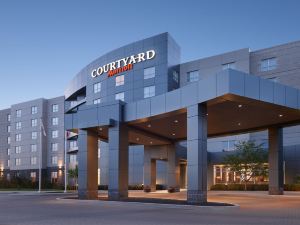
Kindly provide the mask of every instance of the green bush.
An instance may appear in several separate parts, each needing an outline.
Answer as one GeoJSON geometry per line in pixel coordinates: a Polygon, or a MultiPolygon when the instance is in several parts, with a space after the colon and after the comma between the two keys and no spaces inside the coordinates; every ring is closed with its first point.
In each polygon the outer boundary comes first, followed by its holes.
{"type": "Polygon", "coordinates": [[[98,190],[108,190],[108,185],[98,185],[98,190]]]}
{"type": "MultiPolygon", "coordinates": [[[[215,190],[232,191],[244,191],[245,187],[244,184],[227,184],[229,185],[221,184],[217,184],[212,186],[211,185],[211,190],[215,190]]],[[[268,189],[268,185],[266,184],[247,184],[247,191],[267,191],[268,189]]]]}
{"type": "MultiPolygon", "coordinates": [[[[229,185],[221,184],[216,184],[212,186],[211,185],[211,190],[231,191],[244,191],[244,184],[227,184],[229,185]]],[[[247,191],[268,191],[268,184],[247,184],[247,191]]],[[[287,191],[300,191],[300,184],[285,184],[284,186],[284,190],[287,191]]]]}
{"type": "Polygon", "coordinates": [[[285,184],[284,186],[284,190],[287,191],[300,191],[300,184],[285,184]]]}
{"type": "Polygon", "coordinates": [[[296,175],[295,179],[295,183],[298,184],[300,184],[300,175],[296,175]]]}
{"type": "MultiPolygon", "coordinates": [[[[130,185],[128,186],[128,190],[144,190],[144,185],[142,184],[138,184],[136,185],[130,185]]],[[[156,190],[166,190],[166,186],[159,184],[156,185],[156,190]]],[[[98,185],[98,190],[108,190],[108,185],[98,185]]]]}
{"type": "MultiPolygon", "coordinates": [[[[5,179],[0,179],[0,189],[11,189],[9,188],[16,189],[37,189],[38,187],[38,182],[33,182],[32,180],[25,177],[13,177],[9,180],[5,179]]],[[[47,181],[43,181],[42,184],[42,189],[64,189],[64,186],[60,184],[52,183],[51,183],[47,181]]]]}

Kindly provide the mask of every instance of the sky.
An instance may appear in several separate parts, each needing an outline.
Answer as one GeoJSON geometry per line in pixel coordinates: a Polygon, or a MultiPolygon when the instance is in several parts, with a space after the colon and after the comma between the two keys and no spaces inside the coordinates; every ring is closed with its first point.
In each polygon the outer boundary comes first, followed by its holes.
{"type": "Polygon", "coordinates": [[[0,109],[7,108],[14,104],[42,97],[49,98],[63,95],[68,82],[86,65],[98,57],[121,46],[164,32],[169,32],[181,47],[182,57],[182,62],[193,60],[247,47],[253,50],[264,48],[293,41],[300,40],[300,12],[300,1],[295,0],[170,0],[49,0],[0,0],[0,109]]]}

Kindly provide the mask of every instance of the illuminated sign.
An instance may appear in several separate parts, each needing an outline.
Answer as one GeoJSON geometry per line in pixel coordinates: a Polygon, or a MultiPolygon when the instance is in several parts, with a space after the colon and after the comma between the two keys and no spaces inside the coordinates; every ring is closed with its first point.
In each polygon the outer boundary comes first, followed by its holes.
{"type": "Polygon", "coordinates": [[[154,50],[150,50],[145,52],[136,54],[137,55],[132,55],[128,57],[120,59],[102,66],[97,68],[97,69],[92,70],[91,75],[94,78],[103,74],[104,73],[108,73],[108,77],[114,76],[116,74],[133,69],[133,64],[153,59],[154,58],[156,54],[154,50]]]}

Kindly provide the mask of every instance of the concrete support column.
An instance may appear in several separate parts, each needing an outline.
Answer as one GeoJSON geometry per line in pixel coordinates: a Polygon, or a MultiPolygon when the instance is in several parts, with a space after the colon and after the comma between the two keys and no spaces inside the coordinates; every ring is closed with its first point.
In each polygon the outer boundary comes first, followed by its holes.
{"type": "Polygon", "coordinates": [[[128,129],[126,125],[117,121],[114,127],[110,127],[108,132],[109,140],[108,139],[109,145],[109,174],[108,195],[109,200],[119,200],[123,198],[128,198],[128,163],[129,159],[128,154],[128,129]]]}
{"type": "Polygon", "coordinates": [[[207,107],[205,103],[197,105],[194,105],[187,108],[187,152],[188,174],[188,182],[187,201],[191,204],[199,204],[207,202],[207,107]]]}
{"type": "Polygon", "coordinates": [[[179,192],[180,190],[180,183],[179,185],[180,179],[180,169],[179,160],[176,156],[176,152],[175,145],[168,145],[167,148],[167,187],[169,191],[172,190],[176,192],[179,192]]]}
{"type": "Polygon", "coordinates": [[[284,176],[283,161],[283,133],[282,128],[278,128],[274,127],[276,128],[269,128],[268,132],[269,134],[269,188],[269,194],[272,195],[282,195],[284,191],[284,185],[283,187],[284,182],[283,180],[284,176]]]}
{"type": "Polygon", "coordinates": [[[151,192],[156,191],[156,159],[152,159],[151,156],[151,148],[150,148],[147,146],[145,146],[144,149],[144,188],[145,192],[149,187],[151,192]]]}
{"type": "Polygon", "coordinates": [[[87,130],[79,130],[78,143],[79,150],[78,155],[79,162],[78,163],[78,195],[79,199],[97,199],[98,195],[97,173],[98,165],[98,156],[97,158],[98,150],[98,138],[96,134],[91,131],[87,130]]]}

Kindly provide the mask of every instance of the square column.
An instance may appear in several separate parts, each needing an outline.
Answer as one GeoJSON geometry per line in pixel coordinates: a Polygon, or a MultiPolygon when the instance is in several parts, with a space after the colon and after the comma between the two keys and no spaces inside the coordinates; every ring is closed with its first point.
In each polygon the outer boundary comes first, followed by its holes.
{"type": "Polygon", "coordinates": [[[269,164],[269,194],[272,195],[282,195],[284,191],[284,183],[283,154],[283,133],[282,128],[278,128],[274,127],[275,128],[269,128],[268,132],[269,136],[269,154],[268,158],[269,164]]]}
{"type": "Polygon", "coordinates": [[[173,191],[178,192],[180,191],[180,169],[179,160],[176,156],[176,152],[175,145],[167,145],[167,185],[168,191],[173,192],[173,191]]]}
{"type": "Polygon", "coordinates": [[[97,135],[93,132],[88,130],[79,130],[78,143],[79,150],[78,153],[78,195],[79,199],[97,199],[98,197],[98,167],[98,139],[97,135]]]}
{"type": "Polygon", "coordinates": [[[188,180],[187,201],[191,204],[199,204],[207,202],[207,107],[205,103],[191,106],[187,108],[187,158],[188,180]]]}
{"type": "Polygon", "coordinates": [[[156,159],[152,159],[151,155],[151,151],[152,147],[148,146],[144,146],[144,185],[144,189],[145,193],[149,187],[151,192],[157,191],[156,190],[156,159]]]}
{"type": "Polygon", "coordinates": [[[119,200],[123,198],[128,198],[128,163],[129,159],[128,154],[128,129],[126,125],[120,122],[116,121],[115,127],[110,127],[108,133],[109,138],[108,142],[109,146],[109,177],[108,192],[108,196],[109,200],[119,200]]]}

